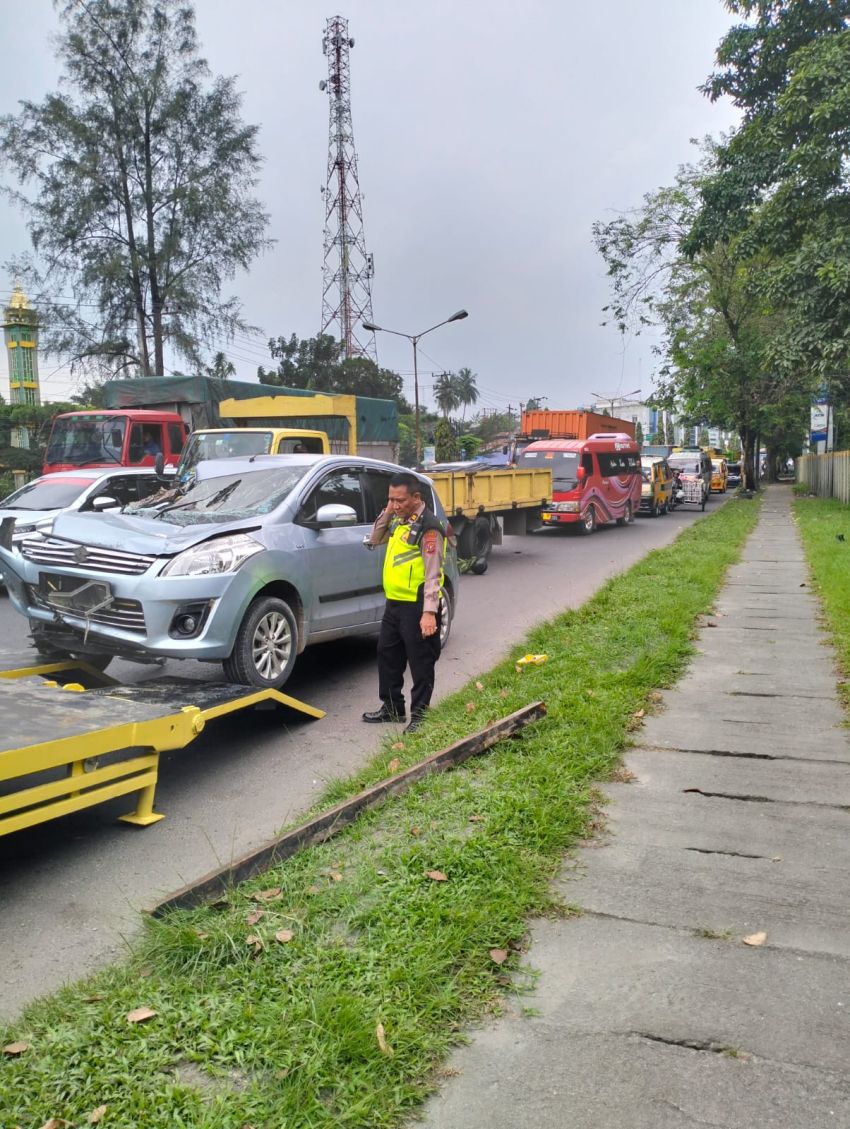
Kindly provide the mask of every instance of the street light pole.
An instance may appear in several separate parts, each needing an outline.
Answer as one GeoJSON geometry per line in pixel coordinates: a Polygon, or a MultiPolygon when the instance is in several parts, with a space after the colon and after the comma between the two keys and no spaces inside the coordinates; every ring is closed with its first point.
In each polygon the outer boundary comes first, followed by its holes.
{"type": "Polygon", "coordinates": [[[413,335],[381,327],[375,324],[367,322],[362,322],[363,328],[370,332],[384,332],[403,337],[411,341],[413,348],[414,376],[415,435],[416,457],[417,468],[421,465],[422,457],[420,422],[420,408],[418,374],[418,357],[417,348],[419,340],[425,335],[442,326],[468,317],[468,313],[465,309],[461,309],[443,321],[417,334],[413,335]]]}
{"type": "Polygon", "coordinates": [[[615,397],[603,396],[595,392],[590,393],[598,399],[596,400],[610,403],[612,417],[614,412],[614,405],[617,400],[623,401],[633,396],[640,395],[642,389],[637,389],[628,393],[615,397]]]}

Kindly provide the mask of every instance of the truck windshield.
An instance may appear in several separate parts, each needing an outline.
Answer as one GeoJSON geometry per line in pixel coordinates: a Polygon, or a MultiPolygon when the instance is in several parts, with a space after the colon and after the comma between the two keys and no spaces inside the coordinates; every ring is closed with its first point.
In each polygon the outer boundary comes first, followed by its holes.
{"type": "Polygon", "coordinates": [[[59,417],[54,421],[45,455],[45,464],[62,464],[81,465],[113,462],[121,465],[126,423],[126,416],[69,415],[59,417]]]}
{"type": "Polygon", "coordinates": [[[0,502],[0,509],[29,510],[50,510],[64,508],[72,504],[95,479],[74,477],[53,481],[47,479],[35,480],[16,491],[0,502]]]}
{"type": "Polygon", "coordinates": [[[158,510],[141,508],[134,512],[139,515],[155,517],[173,524],[186,525],[205,523],[222,523],[270,513],[286,498],[311,467],[304,465],[287,467],[264,468],[208,478],[192,483],[177,502],[158,510]]]}
{"type": "Polygon", "coordinates": [[[693,458],[672,456],[668,461],[672,467],[674,467],[682,472],[687,474],[698,475],[702,475],[702,469],[699,460],[694,460],[693,458]]]}
{"type": "Polygon", "coordinates": [[[578,452],[566,452],[542,450],[538,451],[532,451],[526,450],[519,461],[519,465],[528,468],[551,469],[553,478],[553,491],[564,492],[576,488],[578,479],[577,472],[580,463],[580,457],[578,452]]]}
{"type": "Polygon", "coordinates": [[[272,432],[250,432],[239,429],[228,431],[217,430],[206,432],[197,432],[191,435],[181,456],[177,471],[178,477],[184,475],[201,461],[234,457],[247,457],[258,454],[267,454],[271,452],[272,432]]]}

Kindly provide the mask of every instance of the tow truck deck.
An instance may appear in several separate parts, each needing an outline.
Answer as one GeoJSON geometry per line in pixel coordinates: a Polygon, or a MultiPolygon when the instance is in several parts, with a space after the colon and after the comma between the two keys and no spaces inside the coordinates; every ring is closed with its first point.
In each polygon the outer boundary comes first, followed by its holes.
{"type": "Polygon", "coordinates": [[[0,836],[35,825],[130,793],[138,793],[135,810],[119,818],[128,823],[145,827],[165,817],[153,810],[160,752],[185,748],[203,731],[208,721],[263,703],[277,703],[318,720],[325,712],[275,689],[257,689],[228,683],[161,677],[133,685],[120,684],[82,661],[45,661],[34,653],[0,653],[0,836]]]}

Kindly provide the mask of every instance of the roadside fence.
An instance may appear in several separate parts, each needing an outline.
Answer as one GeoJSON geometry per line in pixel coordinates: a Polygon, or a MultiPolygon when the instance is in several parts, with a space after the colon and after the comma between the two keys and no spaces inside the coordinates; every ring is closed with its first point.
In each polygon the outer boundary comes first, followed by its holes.
{"type": "Polygon", "coordinates": [[[801,456],[796,463],[797,482],[807,487],[810,494],[826,498],[836,498],[850,505],[850,450],[826,454],[801,456]]]}

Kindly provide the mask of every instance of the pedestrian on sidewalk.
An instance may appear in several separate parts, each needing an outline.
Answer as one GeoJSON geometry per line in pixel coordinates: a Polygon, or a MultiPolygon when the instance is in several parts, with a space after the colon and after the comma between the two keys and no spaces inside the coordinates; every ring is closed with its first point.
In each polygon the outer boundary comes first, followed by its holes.
{"type": "Polygon", "coordinates": [[[378,669],[380,709],[363,713],[363,721],[372,723],[405,721],[404,670],[409,666],[411,681],[410,721],[404,732],[413,732],[419,727],[429,706],[434,686],[435,666],[440,654],[440,599],[443,582],[443,565],[446,549],[446,527],[423,503],[419,480],[412,474],[400,473],[393,476],[390,482],[387,506],[378,517],[364,543],[368,549],[387,543],[383,572],[383,584],[386,602],[378,643],[378,669]]]}

